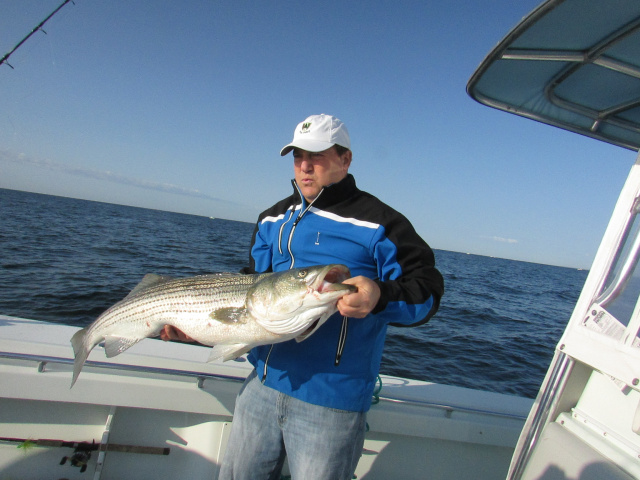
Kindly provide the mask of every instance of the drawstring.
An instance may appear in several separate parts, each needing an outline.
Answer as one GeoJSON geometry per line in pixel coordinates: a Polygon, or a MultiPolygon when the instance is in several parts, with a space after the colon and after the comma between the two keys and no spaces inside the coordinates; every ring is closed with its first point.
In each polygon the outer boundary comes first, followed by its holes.
{"type": "Polygon", "coordinates": [[[274,347],[273,343],[270,348],[264,363],[263,375],[262,376],[261,382],[264,384],[265,381],[267,376],[267,367],[269,360],[271,354],[274,347]]]}
{"type": "Polygon", "coordinates": [[[343,319],[339,338],[338,342],[336,355],[334,365],[337,366],[340,364],[341,358],[345,347],[348,330],[348,317],[344,316],[343,315],[343,319]]]}

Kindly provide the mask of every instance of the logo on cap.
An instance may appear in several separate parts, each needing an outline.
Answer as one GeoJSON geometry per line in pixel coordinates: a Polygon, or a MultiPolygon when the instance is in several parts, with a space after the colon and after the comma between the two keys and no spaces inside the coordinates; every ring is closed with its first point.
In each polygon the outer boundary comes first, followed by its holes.
{"type": "Polygon", "coordinates": [[[305,122],[307,123],[303,123],[302,126],[301,133],[308,133],[312,123],[310,122],[305,122]]]}

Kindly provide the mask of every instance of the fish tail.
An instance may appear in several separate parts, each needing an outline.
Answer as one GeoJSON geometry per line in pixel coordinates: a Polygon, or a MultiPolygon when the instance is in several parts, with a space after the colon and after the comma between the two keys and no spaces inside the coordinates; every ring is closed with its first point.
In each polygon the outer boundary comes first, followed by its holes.
{"type": "Polygon", "coordinates": [[[73,387],[92,348],[87,345],[85,341],[88,328],[83,328],[75,333],[71,339],[71,343],[73,348],[75,358],[74,363],[74,367],[72,380],[70,388],[73,387]]]}

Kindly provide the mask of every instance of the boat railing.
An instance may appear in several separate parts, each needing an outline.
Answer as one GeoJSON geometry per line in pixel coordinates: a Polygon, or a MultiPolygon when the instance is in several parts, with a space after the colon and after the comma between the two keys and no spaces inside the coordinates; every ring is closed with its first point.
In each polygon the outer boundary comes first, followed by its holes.
{"type": "MultiPolygon", "coordinates": [[[[198,371],[194,371],[179,369],[116,363],[86,360],[84,366],[105,369],[123,370],[162,375],[170,375],[196,378],[198,382],[198,387],[202,388],[205,379],[210,379],[225,380],[239,382],[244,382],[245,377],[198,371]]],[[[47,363],[74,365],[74,359],[62,357],[58,357],[0,351],[0,358],[4,358],[16,360],[22,360],[38,362],[38,372],[44,372],[47,363]]]]}
{"type": "MultiPolygon", "coordinates": [[[[246,377],[180,369],[156,367],[144,365],[136,365],[86,360],[85,366],[102,369],[109,369],[131,371],[142,373],[196,378],[198,388],[203,388],[206,379],[243,383],[246,377]]],[[[451,417],[454,412],[471,414],[484,415],[502,418],[522,421],[526,420],[528,412],[523,414],[496,411],[457,405],[414,399],[406,399],[380,394],[378,400],[400,404],[439,409],[444,410],[446,417],[451,417]]],[[[37,368],[38,372],[44,372],[48,363],[73,365],[74,360],[70,358],[0,351],[0,358],[34,362],[38,364],[37,368]]]]}

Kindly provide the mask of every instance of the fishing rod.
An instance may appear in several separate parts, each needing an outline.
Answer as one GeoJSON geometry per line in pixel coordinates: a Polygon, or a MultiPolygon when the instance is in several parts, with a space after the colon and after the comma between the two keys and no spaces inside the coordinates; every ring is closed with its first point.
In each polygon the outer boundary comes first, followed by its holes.
{"type": "Polygon", "coordinates": [[[98,451],[105,452],[135,453],[140,454],[163,455],[165,456],[170,454],[170,447],[164,447],[141,446],[118,444],[104,444],[96,443],[94,439],[90,442],[86,441],[67,441],[55,439],[35,439],[4,437],[0,437],[0,442],[18,443],[17,448],[22,449],[26,452],[30,449],[36,447],[73,448],[73,452],[68,456],[63,456],[58,465],[64,465],[69,461],[70,466],[79,467],[81,472],[85,472],[92,453],[98,451]]]}
{"type": "Polygon", "coordinates": [[[14,70],[14,67],[7,61],[10,56],[38,30],[42,30],[42,32],[46,34],[46,32],[42,28],[46,22],[68,3],[70,2],[76,4],[71,0],[64,0],[62,4],[61,4],[49,15],[41,22],[10,51],[6,54],[0,59],[0,65],[5,63],[14,70]]]}

